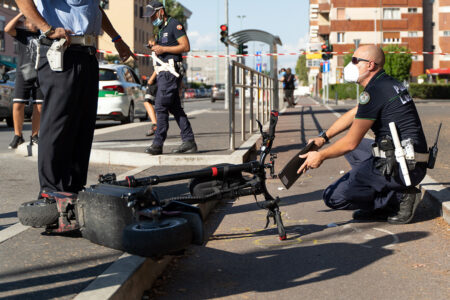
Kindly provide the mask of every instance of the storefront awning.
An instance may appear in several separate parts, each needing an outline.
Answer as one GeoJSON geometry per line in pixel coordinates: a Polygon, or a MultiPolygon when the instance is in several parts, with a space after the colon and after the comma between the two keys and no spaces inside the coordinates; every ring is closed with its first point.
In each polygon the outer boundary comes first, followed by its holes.
{"type": "Polygon", "coordinates": [[[0,64],[4,65],[10,68],[14,68],[12,69],[16,68],[16,64],[14,63],[2,60],[0,60],[0,64]]]}
{"type": "Polygon", "coordinates": [[[450,68],[439,68],[437,69],[427,69],[426,72],[427,74],[432,75],[443,75],[445,74],[450,75],[450,68]]]}

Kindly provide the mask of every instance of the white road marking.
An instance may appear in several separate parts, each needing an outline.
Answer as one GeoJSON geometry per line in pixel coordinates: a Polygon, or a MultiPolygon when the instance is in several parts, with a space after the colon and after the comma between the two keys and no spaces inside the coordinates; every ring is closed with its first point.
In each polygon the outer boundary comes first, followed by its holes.
{"type": "Polygon", "coordinates": [[[16,223],[16,224],[10,226],[0,231],[0,243],[2,243],[7,240],[24,231],[28,229],[30,227],[26,226],[25,226],[20,223],[16,223]]]}
{"type": "MultiPolygon", "coordinates": [[[[131,148],[146,147],[150,146],[151,142],[150,139],[149,141],[145,141],[137,143],[130,143],[126,141],[105,142],[95,142],[92,144],[92,148],[97,149],[103,149],[124,148],[131,148]]],[[[176,146],[181,145],[181,141],[175,142],[170,142],[168,141],[163,144],[166,146],[176,146]]]]}

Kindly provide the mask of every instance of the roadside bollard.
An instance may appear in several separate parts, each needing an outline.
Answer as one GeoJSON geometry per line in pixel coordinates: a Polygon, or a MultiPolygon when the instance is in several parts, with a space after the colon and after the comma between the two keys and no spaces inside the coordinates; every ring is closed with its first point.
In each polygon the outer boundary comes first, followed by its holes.
{"type": "Polygon", "coordinates": [[[336,89],[335,94],[335,105],[338,105],[338,93],[336,89]]]}

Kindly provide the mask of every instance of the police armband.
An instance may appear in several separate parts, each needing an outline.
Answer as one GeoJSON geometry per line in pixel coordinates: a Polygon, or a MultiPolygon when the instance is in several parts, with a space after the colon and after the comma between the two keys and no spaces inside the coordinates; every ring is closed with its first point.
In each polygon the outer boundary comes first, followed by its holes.
{"type": "Polygon", "coordinates": [[[63,71],[63,65],[64,53],[66,49],[64,45],[66,41],[64,38],[58,40],[54,40],[47,52],[47,57],[50,67],[52,71],[63,71]]]}

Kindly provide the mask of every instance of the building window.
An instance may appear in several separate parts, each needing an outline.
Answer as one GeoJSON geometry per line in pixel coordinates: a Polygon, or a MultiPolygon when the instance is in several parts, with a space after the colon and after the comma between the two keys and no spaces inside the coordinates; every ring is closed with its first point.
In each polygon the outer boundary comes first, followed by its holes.
{"type": "Polygon", "coordinates": [[[444,31],[443,34],[445,36],[450,36],[450,31],[444,31]]]}
{"type": "Polygon", "coordinates": [[[408,8],[408,13],[417,13],[417,8],[408,8]]]}
{"type": "Polygon", "coordinates": [[[383,32],[383,43],[390,44],[396,43],[400,43],[400,32],[383,32]]]}
{"type": "Polygon", "coordinates": [[[408,33],[408,37],[418,37],[418,32],[416,31],[409,31],[408,33]]]}
{"type": "Polygon", "coordinates": [[[345,8],[337,8],[337,20],[345,20],[345,8]]]}
{"type": "Polygon", "coordinates": [[[399,19],[401,18],[400,9],[398,8],[384,8],[383,11],[383,18],[386,19],[399,19]]]}
{"type": "Polygon", "coordinates": [[[6,20],[2,19],[0,21],[0,51],[3,52],[5,51],[5,34],[4,29],[5,25],[5,21],[6,20]]]}
{"type": "Polygon", "coordinates": [[[338,32],[337,35],[337,43],[344,43],[344,32],[338,32]]]}

